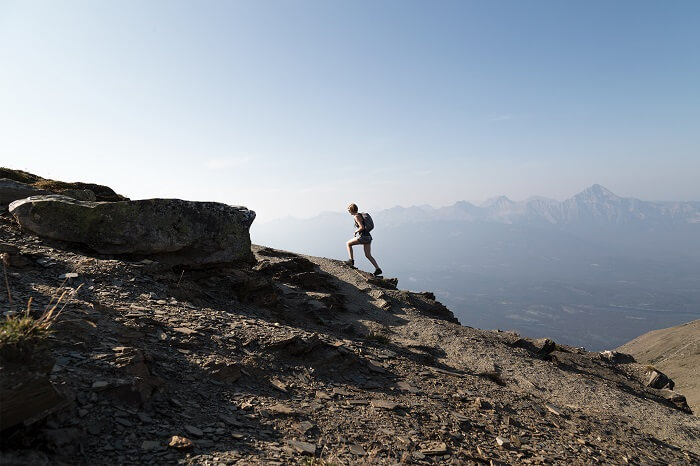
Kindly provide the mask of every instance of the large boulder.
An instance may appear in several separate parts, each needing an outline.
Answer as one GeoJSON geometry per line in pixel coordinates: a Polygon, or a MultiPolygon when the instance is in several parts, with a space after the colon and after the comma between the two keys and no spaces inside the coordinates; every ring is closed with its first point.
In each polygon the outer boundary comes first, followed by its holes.
{"type": "Polygon", "coordinates": [[[25,198],[31,196],[49,194],[48,191],[14,180],[7,178],[0,178],[0,208],[6,207],[7,205],[16,200],[25,198]]]}
{"type": "Polygon", "coordinates": [[[97,252],[105,254],[126,254],[150,256],[154,259],[167,264],[191,266],[223,265],[244,262],[254,262],[249,232],[250,226],[255,218],[255,212],[243,207],[211,202],[198,202],[175,199],[155,199],[113,202],[99,202],[81,201],[60,195],[44,195],[19,200],[10,204],[9,209],[21,227],[43,237],[86,245],[97,252]]]}

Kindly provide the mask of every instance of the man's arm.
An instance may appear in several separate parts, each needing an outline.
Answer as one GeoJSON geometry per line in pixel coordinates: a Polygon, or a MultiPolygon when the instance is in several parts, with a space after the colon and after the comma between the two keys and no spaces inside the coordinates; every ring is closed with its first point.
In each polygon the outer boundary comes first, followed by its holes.
{"type": "Polygon", "coordinates": [[[358,233],[365,230],[363,219],[362,217],[359,213],[355,215],[355,220],[359,226],[359,228],[354,232],[357,233],[358,233]]]}

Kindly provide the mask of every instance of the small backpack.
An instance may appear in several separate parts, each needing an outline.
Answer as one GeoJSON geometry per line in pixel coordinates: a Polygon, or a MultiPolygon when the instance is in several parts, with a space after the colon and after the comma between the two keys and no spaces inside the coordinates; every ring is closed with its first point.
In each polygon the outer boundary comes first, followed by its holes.
{"type": "Polygon", "coordinates": [[[374,224],[372,218],[369,213],[362,213],[360,214],[362,217],[363,221],[365,230],[368,232],[374,229],[374,224]]]}

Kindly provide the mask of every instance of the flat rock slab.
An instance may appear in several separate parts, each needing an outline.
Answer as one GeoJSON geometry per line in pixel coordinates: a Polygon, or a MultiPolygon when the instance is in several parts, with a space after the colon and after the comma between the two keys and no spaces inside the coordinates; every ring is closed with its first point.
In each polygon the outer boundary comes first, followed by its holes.
{"type": "Polygon", "coordinates": [[[398,403],[387,400],[381,400],[377,399],[371,401],[371,406],[378,409],[394,410],[403,407],[398,403]]]}
{"type": "Polygon", "coordinates": [[[256,213],[243,207],[211,202],[198,202],[175,199],[155,199],[114,202],[99,202],[81,201],[59,195],[45,195],[26,198],[10,203],[9,210],[23,229],[31,231],[42,237],[85,245],[101,254],[121,254],[148,255],[160,262],[172,265],[201,266],[253,262],[249,230],[256,213]]]}
{"type": "Polygon", "coordinates": [[[195,436],[200,437],[204,435],[203,431],[200,429],[194,426],[189,425],[185,425],[184,427],[187,432],[195,436]]]}
{"type": "Polygon", "coordinates": [[[356,456],[365,456],[366,452],[362,445],[358,444],[352,444],[348,446],[349,452],[356,456]]]}
{"type": "Polygon", "coordinates": [[[268,411],[272,414],[290,415],[297,414],[295,410],[285,405],[281,404],[276,404],[267,408],[268,411]]]}
{"type": "Polygon", "coordinates": [[[551,403],[545,403],[545,406],[548,411],[558,416],[563,416],[563,409],[560,407],[551,403]]]}
{"type": "Polygon", "coordinates": [[[316,452],[316,445],[311,443],[300,441],[293,441],[291,440],[287,442],[289,446],[296,450],[298,452],[306,455],[315,456],[316,452]]]}
{"type": "Polygon", "coordinates": [[[423,455],[430,456],[435,456],[444,455],[448,453],[448,449],[446,444],[442,442],[433,442],[423,446],[420,451],[423,455]]]}

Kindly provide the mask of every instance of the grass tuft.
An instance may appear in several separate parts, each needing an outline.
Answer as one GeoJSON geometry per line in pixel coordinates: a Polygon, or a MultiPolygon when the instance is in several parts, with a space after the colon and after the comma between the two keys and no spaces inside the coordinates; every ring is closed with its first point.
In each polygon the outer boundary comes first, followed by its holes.
{"type": "Polygon", "coordinates": [[[28,343],[32,343],[44,339],[52,332],[51,328],[56,321],[62,311],[57,309],[59,304],[65,293],[65,291],[58,302],[43,312],[40,316],[36,318],[31,315],[31,308],[32,298],[29,299],[26,311],[6,317],[0,324],[0,347],[8,346],[19,346],[28,343]]]}
{"type": "MultiPolygon", "coordinates": [[[[57,299],[54,295],[39,317],[33,316],[31,311],[32,301],[30,296],[25,311],[8,316],[0,321],[0,349],[8,350],[12,353],[20,353],[32,347],[46,339],[53,332],[53,328],[68,302],[63,302],[69,291],[65,289],[57,299]]],[[[76,294],[82,285],[69,293],[76,294]]]]}

